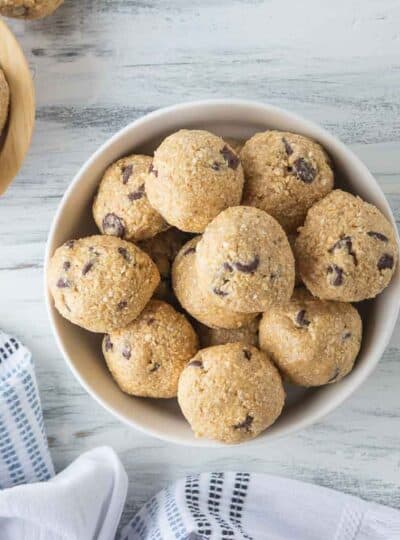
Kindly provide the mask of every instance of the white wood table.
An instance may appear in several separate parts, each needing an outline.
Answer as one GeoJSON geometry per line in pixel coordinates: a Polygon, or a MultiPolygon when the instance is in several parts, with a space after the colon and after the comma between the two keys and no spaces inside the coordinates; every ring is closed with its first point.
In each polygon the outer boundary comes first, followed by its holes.
{"type": "Polygon", "coordinates": [[[59,471],[84,451],[98,445],[111,445],[119,454],[129,474],[130,492],[124,520],[163,485],[187,473],[211,470],[246,470],[266,472],[317,483],[400,508],[399,480],[400,418],[400,325],[374,374],[352,398],[322,421],[296,435],[265,445],[206,450],[175,447],[123,426],[89,397],[76,381],[62,359],[51,334],[43,300],[43,254],[49,226],[63,192],[83,162],[114,132],[148,111],[181,101],[213,97],[236,97],[256,99],[291,109],[318,122],[342,138],[367,164],[383,188],[398,219],[400,215],[400,3],[396,0],[281,1],[277,0],[68,0],[56,15],[44,21],[29,23],[16,21],[11,23],[27,54],[34,75],[37,92],[37,125],[30,153],[18,178],[0,201],[0,327],[17,335],[33,350],[53,459],[59,471]]]}

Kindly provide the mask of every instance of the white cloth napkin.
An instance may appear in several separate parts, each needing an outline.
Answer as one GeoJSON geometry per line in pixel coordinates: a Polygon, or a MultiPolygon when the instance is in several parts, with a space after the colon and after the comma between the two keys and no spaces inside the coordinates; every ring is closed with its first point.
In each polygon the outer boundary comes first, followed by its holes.
{"type": "Polygon", "coordinates": [[[127,493],[128,480],[121,463],[112,449],[103,447],[91,451],[81,456],[70,466],[48,482],[17,486],[0,492],[0,540],[109,540],[114,539],[121,516],[127,493]]]}

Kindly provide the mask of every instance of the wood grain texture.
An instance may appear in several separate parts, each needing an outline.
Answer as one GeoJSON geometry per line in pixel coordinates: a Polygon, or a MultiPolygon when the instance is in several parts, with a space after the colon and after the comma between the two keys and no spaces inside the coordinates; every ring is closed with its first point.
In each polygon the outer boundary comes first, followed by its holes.
{"type": "Polygon", "coordinates": [[[83,162],[110,135],[144,113],[175,102],[212,97],[237,97],[256,99],[284,107],[315,120],[343,139],[371,169],[388,197],[399,224],[400,220],[400,3],[396,0],[355,0],[284,2],[277,0],[169,0],[68,0],[53,17],[41,22],[12,24],[27,54],[34,75],[37,93],[37,127],[29,157],[15,183],[0,202],[0,326],[20,337],[34,353],[52,452],[58,471],[86,449],[108,443],[119,453],[130,477],[130,492],[125,518],[170,481],[188,473],[216,469],[261,471],[313,482],[400,508],[399,482],[400,414],[400,325],[374,374],[347,402],[321,422],[293,436],[266,445],[209,450],[180,448],[152,439],[117,422],[85,393],[66,367],[50,333],[42,293],[42,261],[48,228],[63,192],[83,162]]]}
{"type": "Polygon", "coordinates": [[[0,66],[5,75],[10,91],[10,104],[8,114],[8,121],[0,141],[0,195],[4,192],[17,174],[28,151],[32,136],[35,117],[35,99],[32,78],[26,59],[16,39],[5,23],[0,20],[0,66]]]}

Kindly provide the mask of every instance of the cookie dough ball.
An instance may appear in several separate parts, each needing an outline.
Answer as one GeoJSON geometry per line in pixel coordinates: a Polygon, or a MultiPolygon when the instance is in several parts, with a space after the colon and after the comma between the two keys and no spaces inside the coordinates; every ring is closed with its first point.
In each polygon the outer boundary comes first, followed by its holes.
{"type": "Polygon", "coordinates": [[[263,211],[253,207],[240,206],[227,209],[210,223],[197,247],[196,264],[200,287],[215,299],[215,303],[231,310],[248,313],[266,311],[272,304],[286,302],[292,295],[294,284],[294,258],[287,238],[283,230],[276,220],[263,211]]]}
{"type": "Polygon", "coordinates": [[[244,180],[242,167],[236,153],[227,145],[223,139],[206,131],[196,130],[182,130],[166,138],[155,153],[152,167],[146,181],[146,191],[151,205],[163,215],[167,222],[184,231],[197,233],[203,231],[208,223],[224,209],[230,206],[240,204],[244,180]]]}
{"type": "Polygon", "coordinates": [[[101,181],[93,206],[93,213],[94,219],[100,231],[104,234],[121,237],[135,242],[153,237],[160,232],[168,228],[168,225],[158,212],[151,207],[145,192],[145,179],[153,159],[143,155],[131,155],[117,161],[107,169],[101,181]]]}
{"type": "Polygon", "coordinates": [[[171,398],[177,396],[178,379],[187,362],[195,355],[198,349],[198,337],[184,315],[178,313],[167,303],[155,300],[151,300],[136,320],[132,322],[126,327],[105,335],[103,342],[103,353],[108,367],[113,377],[123,392],[137,396],[157,398],[171,398]]]}
{"type": "Polygon", "coordinates": [[[198,286],[198,278],[195,261],[197,247],[200,237],[196,237],[185,244],[178,254],[174,262],[172,270],[172,283],[175,294],[183,308],[193,317],[202,323],[210,327],[233,328],[237,328],[248,325],[258,314],[253,313],[245,313],[235,312],[223,306],[218,305],[215,300],[215,295],[198,286]]]}
{"type": "Polygon", "coordinates": [[[245,143],[245,141],[244,140],[236,139],[237,138],[224,137],[224,141],[239,155],[245,143]]]}
{"type": "Polygon", "coordinates": [[[228,443],[238,443],[255,437],[276,421],[284,406],[285,394],[280,375],[266,354],[253,347],[237,343],[211,347],[200,351],[189,363],[180,376],[178,390],[178,401],[183,413],[197,437],[205,437],[228,443]]]}
{"type": "Polygon", "coordinates": [[[247,345],[258,346],[258,335],[259,319],[257,318],[252,321],[247,325],[240,328],[233,329],[215,328],[211,328],[200,323],[196,327],[200,342],[202,348],[230,343],[240,342],[247,345]]]}
{"type": "Polygon", "coordinates": [[[0,0],[0,14],[9,17],[27,19],[38,19],[43,18],[51,14],[62,4],[64,0],[0,0]]]}
{"type": "Polygon", "coordinates": [[[280,371],[293,384],[308,387],[318,386],[337,382],[347,375],[352,369],[360,348],[362,335],[362,321],[357,311],[351,304],[347,303],[320,300],[313,297],[303,287],[295,290],[293,297],[287,304],[273,307],[263,315],[260,325],[260,347],[269,354],[280,371]]]}
{"type": "Polygon", "coordinates": [[[8,115],[10,97],[10,93],[8,84],[5,77],[4,73],[0,68],[0,136],[5,126],[8,115]]]}
{"type": "Polygon", "coordinates": [[[179,251],[188,239],[190,235],[175,228],[171,228],[150,239],[140,243],[138,246],[150,256],[157,266],[160,273],[161,281],[154,294],[155,298],[166,301],[170,303],[176,303],[176,299],[173,293],[171,281],[172,264],[179,251]]]}
{"type": "Polygon", "coordinates": [[[246,178],[243,197],[243,204],[258,207],[273,216],[287,232],[296,231],[297,227],[303,224],[308,209],[332,190],[334,179],[328,156],[319,144],[303,136],[287,132],[267,131],[262,133],[258,133],[246,142],[240,154],[246,178]]]}
{"type": "Polygon", "coordinates": [[[108,332],[125,326],[139,315],[151,297],[160,280],[159,273],[156,266],[148,256],[133,244],[114,237],[104,236],[92,236],[78,240],[71,240],[56,250],[50,262],[48,271],[49,287],[54,299],[57,310],[68,320],[92,332],[108,332]]]}
{"type": "Polygon", "coordinates": [[[349,193],[339,190],[335,190],[309,210],[304,227],[300,231],[295,247],[300,273],[304,283],[314,296],[324,299],[353,302],[375,297],[389,284],[395,270],[398,258],[398,248],[394,231],[391,224],[376,207],[349,193]]]}

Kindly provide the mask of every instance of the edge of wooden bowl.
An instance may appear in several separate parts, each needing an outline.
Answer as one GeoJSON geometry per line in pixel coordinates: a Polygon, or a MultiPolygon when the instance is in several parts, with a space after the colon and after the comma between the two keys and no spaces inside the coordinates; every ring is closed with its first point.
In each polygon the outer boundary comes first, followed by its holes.
{"type": "Polygon", "coordinates": [[[31,143],[35,119],[35,94],[33,82],[29,67],[23,52],[15,37],[4,22],[0,19],[0,67],[4,71],[10,90],[10,106],[8,120],[5,130],[4,142],[0,147],[0,196],[4,193],[17,174],[23,162],[31,143]]]}

